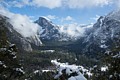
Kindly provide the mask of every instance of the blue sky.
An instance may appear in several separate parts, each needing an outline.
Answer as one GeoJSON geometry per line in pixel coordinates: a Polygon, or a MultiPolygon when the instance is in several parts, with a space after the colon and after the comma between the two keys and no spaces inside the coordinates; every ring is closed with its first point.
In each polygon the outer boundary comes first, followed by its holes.
{"type": "Polygon", "coordinates": [[[39,16],[44,16],[48,18],[54,22],[52,23],[55,23],[59,25],[66,24],[75,23],[82,24],[86,24],[95,23],[96,19],[100,16],[103,16],[114,10],[117,6],[117,4],[119,1],[120,0],[116,0],[116,2],[113,0],[2,0],[1,3],[3,5],[11,12],[13,13],[25,15],[29,16],[32,20],[37,20],[39,16]]]}

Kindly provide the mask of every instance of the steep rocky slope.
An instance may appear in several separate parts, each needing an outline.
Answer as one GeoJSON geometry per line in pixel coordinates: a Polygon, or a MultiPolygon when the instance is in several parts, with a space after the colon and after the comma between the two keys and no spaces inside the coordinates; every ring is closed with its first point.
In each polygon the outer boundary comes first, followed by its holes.
{"type": "Polygon", "coordinates": [[[59,27],[55,25],[51,22],[45,18],[43,17],[38,17],[40,18],[36,21],[34,22],[41,26],[40,33],[41,36],[39,37],[43,40],[58,40],[60,38],[59,27]]]}
{"type": "Polygon", "coordinates": [[[29,37],[24,37],[18,32],[14,29],[12,25],[9,21],[10,19],[2,15],[0,15],[0,29],[3,29],[5,31],[10,42],[16,44],[19,49],[22,50],[28,51],[32,51],[32,45],[39,46],[42,44],[38,36],[38,35],[33,36],[29,37]]]}
{"type": "Polygon", "coordinates": [[[114,11],[105,16],[101,16],[93,26],[93,27],[87,35],[81,38],[71,45],[68,45],[69,49],[77,52],[80,53],[92,54],[94,55],[98,53],[102,53],[113,48],[114,47],[119,47],[120,45],[118,44],[120,39],[120,10],[116,10],[118,11],[114,11]]]}

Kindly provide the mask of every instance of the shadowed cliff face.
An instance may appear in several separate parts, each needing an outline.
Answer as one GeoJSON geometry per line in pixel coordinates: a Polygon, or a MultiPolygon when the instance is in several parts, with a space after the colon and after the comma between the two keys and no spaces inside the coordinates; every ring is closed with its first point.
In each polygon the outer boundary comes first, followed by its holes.
{"type": "Polygon", "coordinates": [[[103,17],[102,15],[95,24],[94,24],[92,32],[84,39],[83,44],[84,44],[86,45],[83,50],[83,52],[86,51],[84,52],[89,52],[93,53],[95,52],[99,52],[110,49],[114,46],[118,47],[117,46],[119,45],[115,44],[119,41],[120,37],[120,14],[117,13],[120,13],[120,11],[115,11],[111,13],[106,16],[103,17]]]}
{"type": "Polygon", "coordinates": [[[13,28],[12,24],[9,23],[9,21],[10,19],[4,16],[0,15],[0,30],[1,28],[4,32],[5,30],[6,35],[7,33],[8,40],[12,43],[16,44],[16,46],[20,49],[18,50],[32,51],[32,48],[31,44],[32,44],[36,46],[40,46],[41,44],[41,42],[37,36],[37,35],[25,38],[26,37],[24,37],[18,32],[13,28]]]}

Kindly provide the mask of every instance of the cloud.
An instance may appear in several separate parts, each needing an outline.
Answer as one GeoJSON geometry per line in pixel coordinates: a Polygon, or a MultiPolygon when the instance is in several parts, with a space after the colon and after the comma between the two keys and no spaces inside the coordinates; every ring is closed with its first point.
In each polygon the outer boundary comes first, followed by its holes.
{"type": "Polygon", "coordinates": [[[21,8],[27,5],[28,5],[32,4],[30,2],[30,0],[23,0],[19,1],[11,1],[7,2],[9,3],[9,5],[16,7],[21,8]]]}
{"type": "Polygon", "coordinates": [[[11,21],[10,21],[16,30],[20,33],[25,37],[35,36],[37,33],[39,27],[36,23],[35,25],[33,22],[32,23],[29,17],[25,15],[15,14],[14,13],[14,17],[11,17],[11,21]]]}
{"type": "Polygon", "coordinates": [[[0,7],[0,14],[1,14],[10,18],[10,22],[13,26],[15,30],[16,28],[17,32],[19,32],[22,36],[27,37],[35,36],[37,33],[39,29],[39,26],[31,21],[29,17],[26,15],[16,14],[9,11],[2,7],[0,7]]]}
{"type": "Polygon", "coordinates": [[[97,7],[101,6],[101,7],[105,5],[109,5],[111,2],[112,1],[114,0],[67,0],[67,6],[69,6],[69,8],[86,8],[93,7],[97,7]]]}
{"type": "Polygon", "coordinates": [[[73,21],[74,20],[71,16],[67,16],[67,17],[61,19],[61,22],[68,21],[73,21]]]}
{"type": "Polygon", "coordinates": [[[1,14],[8,17],[12,17],[14,14],[10,12],[5,8],[2,6],[0,6],[0,14],[1,14]]]}
{"type": "Polygon", "coordinates": [[[111,0],[13,0],[15,1],[10,0],[10,1],[5,2],[10,4],[9,5],[16,7],[20,7],[19,8],[26,6],[42,7],[45,7],[51,9],[64,7],[67,8],[84,8],[97,7],[101,7],[107,5],[109,5],[115,2],[119,2],[120,0],[115,0],[117,1],[111,0]]]}
{"type": "Polygon", "coordinates": [[[74,23],[72,24],[65,25],[60,27],[60,32],[65,33],[70,36],[73,37],[77,38],[78,37],[83,37],[85,34],[86,29],[90,28],[94,25],[93,24],[89,25],[84,25],[84,28],[83,25],[79,25],[76,23],[74,23]]]}
{"type": "Polygon", "coordinates": [[[51,20],[59,18],[58,17],[54,15],[48,15],[45,17],[51,20]]]}
{"type": "Polygon", "coordinates": [[[114,2],[119,10],[120,8],[120,0],[118,0],[114,1],[114,2]]]}
{"type": "Polygon", "coordinates": [[[31,4],[37,7],[46,7],[52,9],[57,7],[61,7],[62,4],[62,0],[32,0],[31,4]]]}
{"type": "Polygon", "coordinates": [[[25,6],[29,6],[40,7],[44,7],[52,9],[58,7],[60,7],[62,5],[62,1],[60,0],[23,0],[17,1],[18,0],[14,1],[9,1],[9,4],[15,7],[17,7],[21,8],[25,6]]]}
{"type": "Polygon", "coordinates": [[[74,19],[70,16],[68,16],[65,18],[66,21],[70,21],[74,19]]]}

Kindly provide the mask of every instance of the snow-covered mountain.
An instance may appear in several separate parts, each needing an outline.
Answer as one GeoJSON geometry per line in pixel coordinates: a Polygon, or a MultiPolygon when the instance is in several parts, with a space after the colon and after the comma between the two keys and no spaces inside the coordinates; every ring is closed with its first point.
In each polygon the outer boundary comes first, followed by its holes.
{"type": "Polygon", "coordinates": [[[41,27],[40,32],[40,38],[43,40],[58,40],[60,38],[59,27],[54,24],[50,21],[44,17],[39,17],[39,19],[34,22],[41,26],[40,29],[41,27]]]}
{"type": "MultiPolygon", "coordinates": [[[[0,29],[3,29],[5,31],[10,42],[16,44],[19,49],[28,51],[32,51],[32,45],[37,46],[41,46],[42,44],[41,40],[39,39],[39,35],[37,35],[37,33],[32,36],[28,36],[26,37],[22,34],[19,32],[19,30],[12,26],[14,25],[11,23],[11,19],[5,16],[1,15],[0,16],[0,29]]],[[[22,24],[20,25],[24,27],[22,28],[23,30],[25,26],[23,25],[22,24]]]]}
{"type": "Polygon", "coordinates": [[[114,11],[105,16],[101,16],[93,26],[93,28],[90,34],[86,37],[84,39],[82,44],[85,45],[86,45],[83,50],[83,52],[87,52],[88,53],[93,52],[91,53],[101,52],[107,50],[108,50],[114,47],[118,47],[119,46],[120,34],[120,10],[116,10],[118,11],[114,11]]]}

